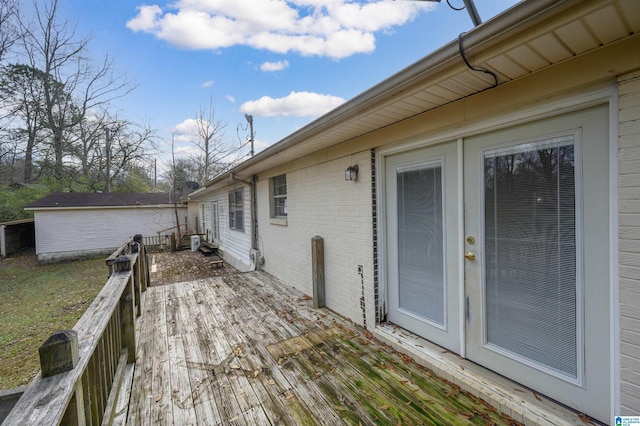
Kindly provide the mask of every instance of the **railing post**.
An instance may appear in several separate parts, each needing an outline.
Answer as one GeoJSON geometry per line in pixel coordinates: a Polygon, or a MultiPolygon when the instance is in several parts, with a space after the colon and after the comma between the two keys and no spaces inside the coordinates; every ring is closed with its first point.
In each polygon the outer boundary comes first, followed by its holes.
{"type": "Polygon", "coordinates": [[[324,242],[323,238],[319,236],[312,237],[312,269],[313,295],[313,300],[312,304],[313,308],[320,308],[325,306],[325,290],[324,267],[324,242]]]}
{"type": "MultiPolygon", "coordinates": [[[[66,372],[73,369],[78,362],[79,353],[78,348],[78,336],[76,331],[72,330],[62,330],[53,334],[40,346],[39,350],[41,370],[41,374],[43,378],[49,377],[66,372]]],[[[70,424],[85,425],[85,402],[81,383],[78,383],[75,387],[74,393],[65,414],[63,423],[70,424]]]]}
{"type": "Polygon", "coordinates": [[[141,268],[140,270],[141,263],[139,250],[140,244],[134,241],[131,245],[131,257],[137,260],[131,264],[132,268],[133,290],[135,298],[135,302],[136,316],[141,316],[141,300],[142,296],[141,289],[141,278],[140,280],[141,268]],[[137,257],[135,256],[137,253],[137,257]]]}
{"type": "MultiPolygon", "coordinates": [[[[134,362],[136,357],[135,326],[134,300],[135,300],[133,280],[134,282],[134,274],[131,274],[120,300],[120,312],[121,324],[122,346],[128,349],[128,357],[127,362],[130,363],[134,362]]],[[[127,271],[131,269],[131,260],[126,256],[121,256],[115,259],[114,264],[115,272],[127,271]]]]}
{"type": "Polygon", "coordinates": [[[133,238],[134,242],[138,242],[138,254],[139,252],[138,261],[140,262],[141,280],[141,291],[146,292],[148,284],[148,273],[147,275],[148,268],[147,263],[146,248],[144,242],[143,236],[140,234],[136,234],[133,238]]]}
{"type": "Polygon", "coordinates": [[[77,333],[72,330],[62,330],[53,334],[40,346],[39,350],[41,369],[43,378],[49,377],[73,369],[77,363],[78,359],[78,340],[77,333]]]}

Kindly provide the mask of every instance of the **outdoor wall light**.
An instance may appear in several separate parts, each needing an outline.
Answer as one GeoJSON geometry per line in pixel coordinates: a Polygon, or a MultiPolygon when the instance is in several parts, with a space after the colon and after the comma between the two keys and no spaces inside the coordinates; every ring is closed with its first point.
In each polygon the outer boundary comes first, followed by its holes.
{"type": "Polygon", "coordinates": [[[345,171],[345,180],[348,181],[353,181],[357,180],[358,169],[358,165],[353,165],[348,167],[345,171]]]}

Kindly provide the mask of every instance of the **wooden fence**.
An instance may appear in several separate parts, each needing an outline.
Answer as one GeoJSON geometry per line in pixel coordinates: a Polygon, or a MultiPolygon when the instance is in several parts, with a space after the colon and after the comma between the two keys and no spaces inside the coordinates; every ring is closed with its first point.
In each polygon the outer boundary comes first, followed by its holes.
{"type": "Polygon", "coordinates": [[[146,235],[144,238],[144,244],[145,248],[148,253],[154,253],[175,250],[176,241],[174,233],[169,235],[160,235],[147,237],[146,235]]]}
{"type": "Polygon", "coordinates": [[[30,384],[2,425],[37,425],[46,424],[95,425],[119,423],[124,424],[131,382],[126,380],[132,376],[137,344],[136,324],[141,312],[149,275],[145,249],[141,236],[137,235],[114,252],[107,260],[109,278],[102,290],[72,330],[67,330],[55,333],[40,348],[41,371],[30,384]]]}

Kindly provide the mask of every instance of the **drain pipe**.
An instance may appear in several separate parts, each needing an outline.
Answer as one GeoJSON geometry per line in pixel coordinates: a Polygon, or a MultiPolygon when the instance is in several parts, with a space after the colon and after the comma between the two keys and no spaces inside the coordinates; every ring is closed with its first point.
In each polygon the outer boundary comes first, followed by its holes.
{"type": "Polygon", "coordinates": [[[258,177],[255,173],[252,177],[252,214],[253,224],[252,247],[252,256],[256,271],[261,269],[261,260],[262,256],[260,255],[258,243],[258,219],[257,215],[258,211],[257,196],[257,185],[258,177]]]}

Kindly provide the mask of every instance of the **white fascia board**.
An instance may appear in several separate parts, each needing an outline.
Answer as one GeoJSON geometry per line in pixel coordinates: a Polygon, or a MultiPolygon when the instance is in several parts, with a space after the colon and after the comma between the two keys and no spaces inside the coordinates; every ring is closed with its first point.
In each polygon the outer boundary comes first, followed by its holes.
{"type": "MultiPolygon", "coordinates": [[[[157,205],[141,205],[119,206],[78,206],[56,207],[25,207],[24,210],[27,211],[48,211],[71,210],[101,210],[124,209],[147,209],[170,208],[176,207],[172,204],[159,204],[157,205]]],[[[181,203],[176,206],[179,208],[186,208],[186,206],[181,203]]]]}

